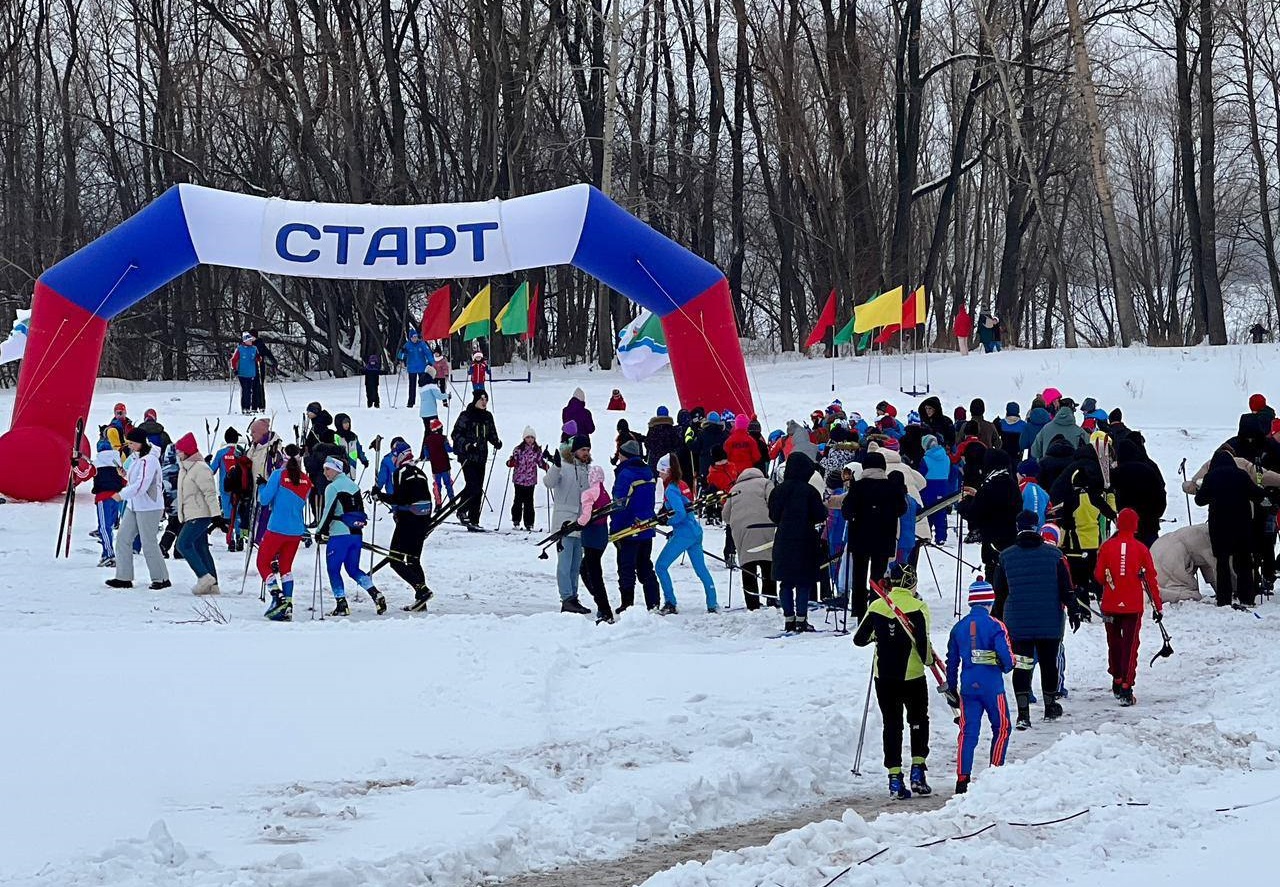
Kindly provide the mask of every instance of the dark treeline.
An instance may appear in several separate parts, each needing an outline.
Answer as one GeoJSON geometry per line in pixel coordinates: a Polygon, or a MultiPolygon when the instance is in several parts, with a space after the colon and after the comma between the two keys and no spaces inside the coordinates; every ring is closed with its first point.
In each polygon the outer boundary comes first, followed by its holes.
{"type": "MultiPolygon", "coordinates": [[[[841,292],[841,323],[856,302],[898,283],[929,287],[931,339],[943,344],[957,306],[999,313],[1009,342],[1025,346],[1238,341],[1252,323],[1275,324],[1280,295],[1275,239],[1280,152],[1280,14],[1272,0],[1156,0],[1128,3],[1027,0],[622,0],[617,13],[603,0],[8,0],[0,9],[0,322],[26,302],[38,274],[180,181],[304,200],[373,203],[447,202],[516,196],[578,182],[602,183],[623,206],[727,271],[742,331],[760,351],[797,349],[831,287],[841,292]]],[[[130,377],[217,376],[240,329],[272,331],[289,366],[346,372],[370,349],[390,352],[438,280],[409,285],[279,278],[221,268],[200,268],[143,302],[114,324],[102,372],[130,377]]],[[[608,362],[597,340],[629,319],[628,303],[567,268],[531,273],[546,293],[536,351],[542,357],[608,362]]],[[[520,279],[495,280],[495,311],[520,279]]]]}

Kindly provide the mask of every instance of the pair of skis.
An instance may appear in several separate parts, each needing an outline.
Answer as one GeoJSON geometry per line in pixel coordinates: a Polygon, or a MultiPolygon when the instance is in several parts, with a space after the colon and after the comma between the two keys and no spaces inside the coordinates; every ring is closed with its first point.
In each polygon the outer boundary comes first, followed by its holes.
{"type": "MultiPolygon", "coordinates": [[[[537,543],[540,548],[539,559],[548,559],[548,552],[552,546],[556,546],[565,538],[585,528],[576,521],[569,521],[537,543]]],[[[605,518],[626,507],[628,500],[613,500],[604,507],[593,510],[588,525],[600,519],[605,518]]]]}
{"type": "MultiPolygon", "coordinates": [[[[947,701],[952,710],[954,718],[958,720],[960,714],[958,705],[952,699],[948,691],[945,670],[942,663],[946,661],[941,658],[935,649],[930,645],[931,662],[928,667],[938,685],[938,692],[942,693],[947,696],[947,701]]],[[[894,603],[889,594],[879,582],[872,580],[869,584],[872,591],[888,606],[914,646],[916,642],[914,631],[909,619],[903,611],[894,603]]]]}
{"type": "MultiPolygon", "coordinates": [[[[368,572],[372,575],[389,564],[396,563],[407,565],[420,563],[419,557],[380,546],[373,542],[362,542],[362,548],[369,550],[375,555],[380,555],[381,559],[376,564],[372,564],[368,572]]],[[[434,530],[458,510],[462,501],[460,497],[456,497],[446,505],[435,511],[427,525],[424,540],[429,537],[434,530]]]]}
{"type": "MultiPolygon", "coordinates": [[[[638,522],[609,536],[609,542],[613,543],[626,538],[655,528],[661,525],[673,515],[672,509],[664,508],[656,514],[653,518],[638,522]]],[[[686,508],[690,511],[715,506],[721,506],[738,493],[715,491],[700,495],[692,500],[686,508]]]]}
{"type": "Polygon", "coordinates": [[[78,418],[76,424],[67,487],[65,492],[59,528],[59,532],[55,548],[55,558],[60,556],[69,558],[75,505],[76,472],[81,458],[81,447],[83,442],[85,422],[84,418],[78,418]]]}

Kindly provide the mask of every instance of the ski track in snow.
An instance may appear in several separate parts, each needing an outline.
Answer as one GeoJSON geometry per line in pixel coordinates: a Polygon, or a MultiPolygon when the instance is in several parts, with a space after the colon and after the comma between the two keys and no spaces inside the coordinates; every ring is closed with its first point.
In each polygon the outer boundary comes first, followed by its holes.
{"type": "MultiPolygon", "coordinates": [[[[225,626],[193,621],[190,572],[170,561],[174,590],[107,590],[96,561],[91,497],[81,489],[70,561],[50,560],[61,503],[0,505],[0,552],[12,574],[8,618],[0,629],[0,666],[6,676],[0,776],[0,884],[232,885],[465,884],[605,858],[834,797],[882,795],[878,712],[872,705],[862,778],[849,774],[870,655],[839,636],[774,640],[776,613],[701,614],[701,592],[687,565],[674,572],[683,614],[666,619],[631,610],[613,627],[555,613],[554,560],[538,561],[535,535],[470,534],[448,523],[429,540],[425,561],[436,596],[426,616],[400,613],[411,592],[387,570],[378,577],[394,608],[383,618],[353,592],[351,619],[310,619],[314,550],[298,553],[295,624],[266,624],[253,575],[238,596],[245,555],[217,551],[225,626]]],[[[1217,814],[1214,809],[1280,795],[1280,722],[1270,661],[1280,612],[1268,604],[1249,615],[1189,602],[1170,606],[1167,622],[1177,655],[1147,667],[1159,643],[1156,626],[1145,623],[1136,709],[1117,709],[1109,695],[1101,624],[1068,636],[1068,717],[1011,737],[1009,767],[989,772],[980,765],[971,793],[932,812],[901,811],[867,822],[855,813],[653,875],[646,884],[814,887],[855,866],[834,883],[1073,883],[1173,883],[1275,813],[1274,805],[1217,814]],[[1000,825],[977,837],[916,850],[914,846],[998,823],[1055,820],[1088,808],[1086,816],[1037,829],[1000,825]]],[[[1022,352],[932,360],[932,388],[948,407],[984,396],[989,419],[1046,385],[1124,409],[1127,423],[1143,430],[1170,486],[1168,517],[1187,518],[1175,475],[1182,456],[1192,472],[1235,427],[1248,395],[1276,377],[1280,350],[1264,346],[1214,349],[1022,352]]],[[[635,385],[610,373],[543,369],[533,385],[498,384],[493,404],[506,454],[526,423],[554,441],[562,405],[580,384],[596,416],[597,461],[608,460],[616,415],[601,410],[611,388],[622,387],[638,429],[660,402],[676,407],[668,376],[635,385]]],[[[193,384],[99,381],[92,421],[122,398],[137,416],[153,405],[174,437],[193,429],[203,448],[205,415],[243,429],[243,418],[224,416],[226,390],[193,384]]],[[[781,359],[750,367],[766,427],[779,427],[830,398],[829,363],[781,359]]],[[[363,440],[400,433],[417,444],[417,411],[354,408],[358,379],[287,385],[294,408],[319,398],[331,412],[349,412],[363,440]]],[[[885,383],[864,385],[868,366],[841,361],[838,397],[867,416],[882,397],[906,409],[892,359],[871,372],[885,383]]],[[[926,567],[920,589],[934,612],[934,644],[943,648],[956,583],[953,562],[935,555],[942,600],[926,567]]],[[[931,773],[936,790],[949,794],[956,733],[940,702],[933,707],[931,773]]],[[[267,394],[286,437],[293,422],[273,384],[267,394]]],[[[498,508],[506,476],[498,464],[488,491],[498,508]]],[[[722,604],[727,600],[726,574],[714,566],[722,604]]],[[[707,549],[719,553],[721,532],[708,530],[707,549]]],[[[378,520],[379,542],[391,536],[385,513],[378,520]]],[[[616,597],[611,556],[605,574],[616,597]]]]}

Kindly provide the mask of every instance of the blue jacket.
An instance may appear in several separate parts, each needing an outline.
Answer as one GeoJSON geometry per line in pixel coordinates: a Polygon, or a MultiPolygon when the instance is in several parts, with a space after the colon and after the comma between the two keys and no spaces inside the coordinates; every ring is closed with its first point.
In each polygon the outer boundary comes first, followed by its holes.
{"type": "Polygon", "coordinates": [[[969,613],[958,621],[950,632],[946,660],[947,686],[958,691],[963,696],[991,697],[1004,694],[1003,674],[1012,671],[1014,664],[1008,632],[1004,624],[991,615],[987,606],[978,604],[970,607],[969,613]],[[990,662],[994,655],[995,662],[990,662]]]}
{"type": "Polygon", "coordinates": [[[440,406],[449,398],[447,394],[434,385],[429,385],[419,391],[420,401],[419,410],[421,418],[438,418],[440,406]]]}
{"type": "Polygon", "coordinates": [[[901,551],[905,550],[909,552],[914,546],[916,538],[915,530],[916,516],[920,508],[913,497],[909,495],[906,498],[906,508],[899,522],[899,532],[897,544],[897,549],[901,551]]]}
{"type": "Polygon", "coordinates": [[[237,360],[236,371],[237,376],[241,378],[257,378],[257,362],[258,352],[257,348],[251,345],[241,344],[236,349],[237,360]]]}
{"type": "Polygon", "coordinates": [[[1049,494],[1034,481],[1028,479],[1022,489],[1022,495],[1023,509],[1037,514],[1039,524],[1041,525],[1045,522],[1047,507],[1049,503],[1049,494]]]}
{"type": "Polygon", "coordinates": [[[434,362],[434,356],[425,342],[420,339],[416,341],[409,339],[402,346],[397,356],[399,360],[403,361],[408,372],[418,374],[425,373],[428,364],[434,362]]]}
{"type": "Polygon", "coordinates": [[[666,487],[664,493],[664,506],[672,512],[668,522],[673,530],[673,538],[677,537],[682,540],[693,542],[701,542],[703,531],[701,525],[693,514],[687,508],[688,501],[678,486],[673,484],[666,487]]]}
{"type": "Polygon", "coordinates": [[[311,481],[305,472],[301,473],[300,484],[291,484],[285,475],[285,469],[281,468],[274,471],[260,492],[259,501],[263,507],[270,507],[270,516],[268,520],[267,529],[278,534],[289,536],[302,536],[306,534],[306,528],[303,516],[308,495],[312,487],[311,481]]]}
{"type": "MultiPolygon", "coordinates": [[[[610,532],[615,533],[639,522],[651,519],[655,514],[656,488],[656,475],[643,458],[630,456],[617,467],[611,495],[614,501],[627,503],[611,515],[610,532]]],[[[654,539],[655,531],[650,529],[630,537],[636,540],[654,539]]]]}
{"type": "Polygon", "coordinates": [[[377,486],[387,494],[391,495],[394,491],[395,462],[392,454],[389,453],[382,457],[378,467],[375,482],[377,486]]]}
{"type": "Polygon", "coordinates": [[[940,443],[925,452],[923,460],[924,473],[927,480],[949,480],[952,468],[950,460],[944,447],[940,443]]]}
{"type": "Polygon", "coordinates": [[[1037,531],[1020,532],[1016,544],[1002,551],[993,581],[998,607],[1003,602],[1002,614],[1010,635],[1018,640],[1061,640],[1064,628],[1064,608],[1074,605],[1074,590],[1065,558],[1059,549],[1044,542],[1037,531]]]}
{"type": "Polygon", "coordinates": [[[1051,422],[1053,418],[1046,408],[1036,407],[1030,411],[1025,421],[1025,426],[1022,431],[1019,443],[1022,450],[1029,450],[1043,427],[1051,422]]]}

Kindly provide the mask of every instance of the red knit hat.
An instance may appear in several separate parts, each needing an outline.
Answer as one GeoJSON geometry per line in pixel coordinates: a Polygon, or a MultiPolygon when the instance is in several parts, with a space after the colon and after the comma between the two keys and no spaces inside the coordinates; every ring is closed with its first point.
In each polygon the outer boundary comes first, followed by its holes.
{"type": "Polygon", "coordinates": [[[193,433],[189,432],[179,439],[174,445],[176,450],[184,457],[189,457],[196,453],[198,449],[197,441],[193,433]]]}
{"type": "Polygon", "coordinates": [[[1260,393],[1251,394],[1248,403],[1250,411],[1256,412],[1267,406],[1266,397],[1260,393]]]}
{"type": "Polygon", "coordinates": [[[144,413],[144,420],[156,421],[158,414],[154,408],[148,408],[144,413]]]}

